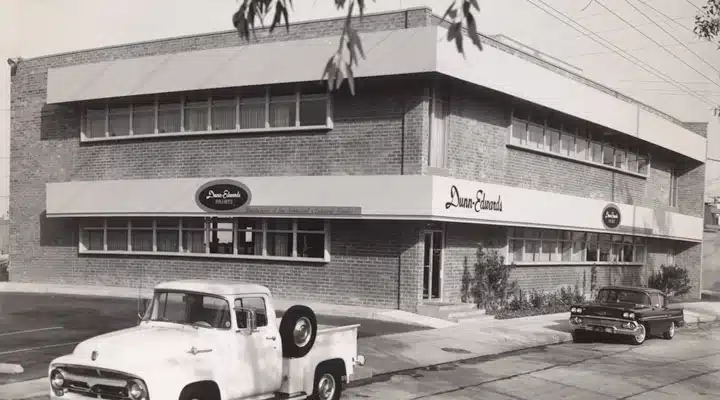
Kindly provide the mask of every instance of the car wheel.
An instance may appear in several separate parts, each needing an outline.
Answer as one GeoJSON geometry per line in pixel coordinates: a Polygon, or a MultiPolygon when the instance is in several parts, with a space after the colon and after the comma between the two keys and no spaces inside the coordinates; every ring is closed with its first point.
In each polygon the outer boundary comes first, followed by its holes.
{"type": "Polygon", "coordinates": [[[631,337],[631,341],[633,345],[640,345],[644,343],[646,339],[647,335],[647,331],[645,325],[643,324],[639,324],[638,327],[638,331],[635,335],[631,337]]]}
{"type": "Polygon", "coordinates": [[[663,333],[663,338],[667,340],[671,340],[675,335],[675,323],[676,322],[672,321],[669,326],[668,330],[663,333]]]}

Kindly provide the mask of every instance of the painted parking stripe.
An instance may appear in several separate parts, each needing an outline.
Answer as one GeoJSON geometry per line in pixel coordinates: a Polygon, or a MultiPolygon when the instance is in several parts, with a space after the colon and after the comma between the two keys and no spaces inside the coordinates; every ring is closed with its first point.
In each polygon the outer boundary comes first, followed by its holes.
{"type": "Polygon", "coordinates": [[[75,345],[81,342],[67,342],[69,343],[65,343],[49,345],[37,347],[21,349],[0,352],[0,356],[2,355],[13,354],[17,353],[33,351],[47,349],[56,347],[60,347],[74,345],[75,345]]]}
{"type": "Polygon", "coordinates": [[[58,327],[54,327],[42,328],[34,329],[19,331],[12,332],[0,333],[0,336],[6,336],[22,334],[36,332],[53,330],[62,329],[64,328],[60,326],[56,326],[58,327]]]}

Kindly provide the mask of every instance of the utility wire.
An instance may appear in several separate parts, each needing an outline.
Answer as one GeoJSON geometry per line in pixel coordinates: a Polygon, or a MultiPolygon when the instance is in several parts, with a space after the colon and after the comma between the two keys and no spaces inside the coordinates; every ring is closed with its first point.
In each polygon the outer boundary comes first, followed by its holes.
{"type": "Polygon", "coordinates": [[[568,22],[560,18],[531,0],[525,0],[532,5],[587,37],[604,47],[610,49],[616,54],[651,74],[664,80],[683,90],[690,95],[700,100],[709,105],[716,106],[716,103],[698,94],[659,71],[652,67],[645,67],[643,62],[636,57],[629,54],[626,56],[624,51],[609,41],[596,34],[575,21],[562,12],[542,0],[538,1],[579,26],[585,29],[591,34],[598,37],[608,43],[605,44],[594,38],[568,22]],[[613,47],[617,50],[613,50],[608,45],[613,47]],[[631,60],[628,56],[636,60],[636,61],[631,60]]]}
{"type": "Polygon", "coordinates": [[[685,0],[686,2],[698,10],[698,11],[703,12],[703,11],[700,7],[696,5],[692,2],[689,0],[685,0]]]}
{"type": "MultiPolygon", "coordinates": [[[[641,3],[647,7],[651,9],[657,13],[663,16],[667,19],[677,24],[677,25],[691,33],[695,34],[695,32],[691,29],[685,25],[677,21],[680,19],[686,18],[688,17],[677,18],[673,18],[664,13],[660,11],[656,8],[646,2],[642,0],[637,0],[641,3]]],[[[694,19],[694,16],[690,17],[694,19]]]]}
{"type": "MultiPolygon", "coordinates": [[[[691,49],[676,37],[666,30],[641,10],[627,0],[624,1],[636,10],[655,25],[681,45],[686,49],[692,53],[699,59],[709,66],[719,74],[720,74],[720,70],[710,63],[704,58],[691,49]]],[[[637,0],[641,3],[647,5],[643,0],[637,0]]],[[[660,14],[669,19],[670,19],[667,15],[660,13],[660,14]]],[[[656,9],[655,11],[659,13],[656,9]]]]}
{"type": "Polygon", "coordinates": [[[711,78],[699,71],[680,57],[674,53],[668,50],[662,45],[640,30],[632,24],[623,18],[618,14],[606,6],[599,0],[595,0],[598,5],[599,5],[628,25],[661,48],[666,52],[687,66],[700,75],[707,79],[716,86],[720,87],[720,85],[711,78]]]}

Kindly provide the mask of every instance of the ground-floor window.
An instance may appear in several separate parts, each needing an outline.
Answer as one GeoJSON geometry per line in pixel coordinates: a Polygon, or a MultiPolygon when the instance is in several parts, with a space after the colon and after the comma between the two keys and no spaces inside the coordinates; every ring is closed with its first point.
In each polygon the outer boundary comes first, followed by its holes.
{"type": "Polygon", "coordinates": [[[196,217],[128,218],[113,217],[109,218],[83,218],[80,223],[80,239],[79,248],[81,253],[117,253],[179,255],[198,255],[224,257],[259,258],[291,258],[309,260],[329,260],[329,222],[324,220],[280,218],[228,218],[216,217],[208,218],[196,217]]]}
{"type": "Polygon", "coordinates": [[[509,228],[508,241],[509,245],[508,262],[525,263],[577,263],[584,262],[631,263],[644,263],[646,252],[645,238],[637,236],[587,232],[532,228],[517,228],[509,228]]]}

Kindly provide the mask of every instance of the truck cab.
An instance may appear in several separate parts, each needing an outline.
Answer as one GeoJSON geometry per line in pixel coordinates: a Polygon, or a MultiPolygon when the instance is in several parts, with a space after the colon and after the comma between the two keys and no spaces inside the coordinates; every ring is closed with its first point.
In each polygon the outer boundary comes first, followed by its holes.
{"type": "Polygon", "coordinates": [[[357,325],[319,329],[315,314],[308,306],[296,305],[291,307],[278,319],[269,289],[261,285],[210,281],[185,280],[162,283],[155,287],[153,296],[137,326],[93,337],[78,344],[71,354],[56,358],[50,363],[48,371],[51,399],[71,400],[92,397],[102,399],[152,400],[299,399],[338,399],[355,368],[364,364],[364,357],[357,355],[357,325]]]}

